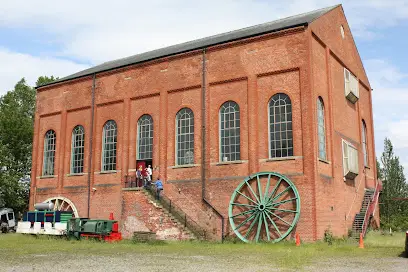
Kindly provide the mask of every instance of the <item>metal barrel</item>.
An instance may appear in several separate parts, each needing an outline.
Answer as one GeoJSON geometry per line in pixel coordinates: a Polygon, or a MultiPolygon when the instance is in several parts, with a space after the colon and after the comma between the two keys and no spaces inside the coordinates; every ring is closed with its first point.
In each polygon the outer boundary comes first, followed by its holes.
{"type": "Polygon", "coordinates": [[[54,206],[54,204],[50,202],[51,203],[38,203],[34,205],[34,207],[35,209],[40,211],[43,210],[53,210],[54,206]]]}

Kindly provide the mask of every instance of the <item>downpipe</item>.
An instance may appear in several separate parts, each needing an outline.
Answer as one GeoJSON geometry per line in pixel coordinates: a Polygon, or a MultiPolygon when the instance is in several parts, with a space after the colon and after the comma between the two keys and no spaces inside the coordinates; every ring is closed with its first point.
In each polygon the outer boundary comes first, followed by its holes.
{"type": "Polygon", "coordinates": [[[201,116],[202,124],[202,140],[201,147],[202,145],[201,154],[201,174],[202,196],[202,201],[216,213],[221,219],[221,241],[223,244],[224,238],[224,226],[225,220],[223,215],[205,198],[206,192],[206,182],[205,184],[206,176],[205,162],[206,160],[206,114],[205,116],[206,110],[206,105],[205,101],[206,95],[206,49],[204,47],[202,57],[202,81],[201,104],[202,112],[201,116]]]}
{"type": "Polygon", "coordinates": [[[95,90],[96,72],[95,74],[94,72],[92,81],[91,102],[91,125],[89,143],[89,148],[90,148],[88,160],[88,180],[87,178],[88,184],[88,190],[87,209],[87,217],[90,218],[90,195],[91,187],[90,189],[91,179],[92,162],[93,144],[93,138],[94,118],[95,98],[95,90]]]}

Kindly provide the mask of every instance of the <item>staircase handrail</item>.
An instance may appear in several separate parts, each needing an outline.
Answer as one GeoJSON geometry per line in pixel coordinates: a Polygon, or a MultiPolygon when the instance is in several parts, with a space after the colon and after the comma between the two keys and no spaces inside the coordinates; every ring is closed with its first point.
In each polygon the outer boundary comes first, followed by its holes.
{"type": "MultiPolygon", "coordinates": [[[[196,235],[204,239],[206,239],[208,235],[209,234],[211,234],[206,230],[199,224],[193,219],[189,216],[178,206],[169,198],[165,195],[161,195],[160,198],[159,202],[175,217],[181,222],[184,222],[185,227],[186,227],[196,235]]],[[[154,185],[150,186],[147,186],[146,189],[151,195],[155,197],[154,185]]]]}
{"type": "Polygon", "coordinates": [[[374,193],[368,204],[364,217],[364,220],[362,226],[362,232],[363,236],[365,236],[368,226],[370,216],[372,215],[377,203],[378,199],[379,191],[378,193],[379,187],[379,182],[377,181],[374,193]]]}
{"type": "MultiPolygon", "coordinates": [[[[212,210],[214,209],[209,209],[214,215],[215,213],[215,217],[211,217],[201,208],[195,203],[191,201],[189,197],[186,196],[183,192],[179,191],[178,193],[184,197],[189,203],[189,205],[191,205],[195,207],[197,211],[199,211],[203,214],[208,218],[210,219],[214,218],[218,218],[218,216],[217,212],[220,213],[217,211],[212,210]]],[[[169,196],[168,198],[170,199],[169,196]]]]}
{"type": "Polygon", "coordinates": [[[360,187],[360,186],[362,182],[364,177],[362,175],[360,178],[360,181],[358,186],[355,192],[355,195],[351,205],[350,204],[350,208],[346,217],[346,221],[349,218],[351,211],[356,200],[360,187]]]}

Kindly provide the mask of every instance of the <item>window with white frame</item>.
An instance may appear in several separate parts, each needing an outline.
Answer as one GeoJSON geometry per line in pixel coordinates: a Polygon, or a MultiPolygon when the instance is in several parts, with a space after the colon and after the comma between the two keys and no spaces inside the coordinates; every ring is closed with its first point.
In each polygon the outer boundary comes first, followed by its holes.
{"type": "Polygon", "coordinates": [[[358,153],[356,148],[350,143],[344,140],[342,140],[343,160],[343,165],[344,177],[348,179],[354,179],[358,174],[358,153]]]}
{"type": "Polygon", "coordinates": [[[364,120],[362,120],[362,144],[363,150],[364,162],[364,166],[367,167],[369,166],[368,156],[368,152],[367,135],[367,129],[366,124],[364,120]]]}
{"type": "Polygon", "coordinates": [[[73,129],[72,133],[71,152],[71,161],[70,172],[75,174],[76,173],[83,173],[84,169],[84,148],[85,134],[83,126],[79,125],[78,125],[73,129]]]}
{"type": "Polygon", "coordinates": [[[56,135],[55,131],[51,130],[48,130],[45,135],[44,142],[43,166],[43,168],[42,175],[45,176],[54,175],[55,152],[56,150],[56,135]]]}
{"type": "Polygon", "coordinates": [[[221,106],[220,111],[220,161],[235,161],[240,160],[240,112],[239,105],[235,102],[231,101],[227,101],[221,106]]]}
{"type": "Polygon", "coordinates": [[[137,152],[137,159],[140,160],[150,160],[152,159],[153,151],[153,120],[151,116],[149,115],[144,115],[139,118],[138,123],[138,129],[137,152]]]}
{"type": "Polygon", "coordinates": [[[317,101],[317,113],[318,133],[318,153],[319,159],[327,160],[326,146],[325,123],[324,109],[324,105],[323,101],[321,97],[319,97],[317,101]]]}
{"type": "Polygon", "coordinates": [[[276,94],[270,99],[268,108],[269,112],[269,141],[270,147],[269,158],[278,158],[292,156],[294,151],[293,144],[292,116],[292,108],[291,101],[288,95],[281,93],[276,94]]]}
{"type": "Polygon", "coordinates": [[[345,90],[345,95],[348,100],[353,103],[356,103],[359,97],[359,86],[357,78],[351,73],[348,69],[344,68],[344,72],[345,90]]]}
{"type": "Polygon", "coordinates": [[[181,165],[194,164],[194,115],[192,110],[188,108],[183,108],[177,113],[176,118],[176,165],[181,165]]]}
{"type": "Polygon", "coordinates": [[[110,120],[105,123],[105,124],[103,128],[103,133],[102,156],[102,171],[109,171],[116,170],[116,159],[117,137],[117,126],[115,121],[111,120],[110,120]]]}

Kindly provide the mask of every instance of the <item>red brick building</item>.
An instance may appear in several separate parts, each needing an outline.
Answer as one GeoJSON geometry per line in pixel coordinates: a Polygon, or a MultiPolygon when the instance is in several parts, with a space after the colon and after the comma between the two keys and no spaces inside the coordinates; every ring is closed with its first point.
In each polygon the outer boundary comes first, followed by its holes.
{"type": "MultiPolygon", "coordinates": [[[[110,212],[121,218],[121,225],[130,233],[142,226],[157,232],[159,221],[151,221],[153,209],[142,192],[125,188],[126,175],[134,175],[139,162],[153,165],[153,178],[160,176],[164,183],[164,194],[198,223],[216,233],[220,232],[220,218],[209,206],[214,206],[227,220],[229,200],[235,188],[248,175],[263,171],[273,171],[283,174],[295,184],[301,197],[301,214],[296,231],[306,240],[322,239],[325,229],[330,228],[336,236],[346,235],[362,205],[365,189],[377,186],[371,89],[368,79],[341,6],[335,6],[259,25],[104,63],[37,88],[37,104],[35,118],[30,205],[58,196],[64,197],[74,205],[80,217],[107,218],[110,212]],[[282,110],[281,120],[273,116],[282,110]]],[[[225,233],[231,232],[226,221],[225,233]]],[[[375,212],[378,223],[378,208],[375,212]]]]}

